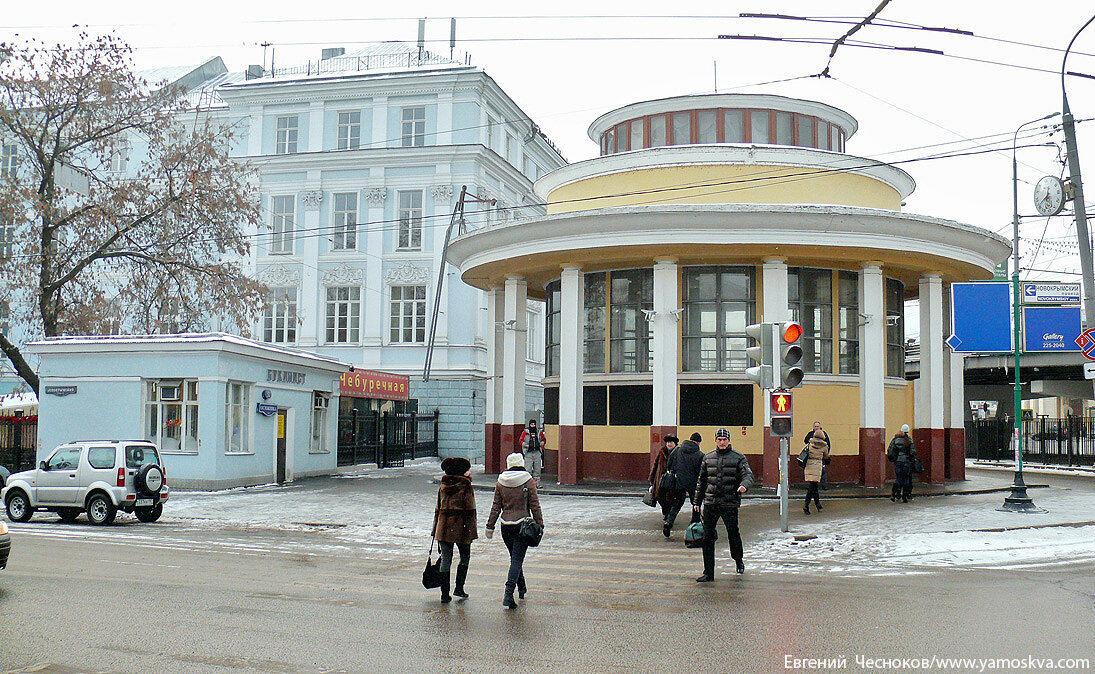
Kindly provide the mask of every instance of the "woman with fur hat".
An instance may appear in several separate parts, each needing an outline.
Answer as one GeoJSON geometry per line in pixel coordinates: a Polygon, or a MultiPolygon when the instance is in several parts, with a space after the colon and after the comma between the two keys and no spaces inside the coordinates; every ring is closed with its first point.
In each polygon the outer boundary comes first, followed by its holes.
{"type": "Polygon", "coordinates": [[[464,586],[469,567],[471,542],[477,538],[477,522],[474,496],[470,474],[471,463],[468,459],[460,457],[448,457],[442,461],[441,466],[445,474],[441,479],[434,519],[433,534],[441,550],[441,603],[450,603],[450,573],[455,545],[460,554],[453,594],[464,599],[469,598],[464,586]]]}
{"type": "Polygon", "coordinates": [[[819,486],[822,476],[823,466],[829,462],[829,444],[820,433],[812,433],[807,442],[808,454],[807,462],[804,468],[805,480],[809,484],[803,509],[805,514],[810,514],[809,505],[812,498],[818,511],[822,510],[819,495],[819,486]]]}
{"type": "Polygon", "coordinates": [[[486,527],[486,538],[492,539],[496,522],[501,518],[502,538],[510,554],[510,565],[506,582],[503,606],[508,609],[518,608],[513,596],[515,588],[519,593],[519,597],[523,599],[527,591],[523,570],[523,562],[528,547],[518,535],[521,521],[531,516],[538,525],[544,525],[536,488],[536,482],[525,468],[524,457],[519,453],[512,453],[506,458],[507,470],[500,474],[496,486],[493,503],[486,527]]]}

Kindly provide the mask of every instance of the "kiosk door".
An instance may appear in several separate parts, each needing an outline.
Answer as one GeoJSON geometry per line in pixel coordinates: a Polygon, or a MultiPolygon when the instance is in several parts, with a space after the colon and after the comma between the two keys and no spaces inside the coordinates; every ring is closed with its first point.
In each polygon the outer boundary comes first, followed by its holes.
{"type": "Polygon", "coordinates": [[[286,423],[287,409],[278,409],[277,416],[276,459],[276,481],[280,484],[285,482],[286,478],[286,423]]]}

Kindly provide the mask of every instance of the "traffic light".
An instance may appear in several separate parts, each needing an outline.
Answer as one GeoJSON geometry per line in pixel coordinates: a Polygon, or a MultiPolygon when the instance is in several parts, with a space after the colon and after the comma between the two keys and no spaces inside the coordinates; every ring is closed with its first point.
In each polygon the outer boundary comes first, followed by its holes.
{"type": "Polygon", "coordinates": [[[776,356],[774,328],[776,324],[770,323],[760,323],[747,326],[745,330],[747,336],[753,338],[756,343],[746,349],[747,361],[757,363],[757,365],[746,369],[746,375],[763,389],[773,389],[775,380],[774,361],[776,356]]]}
{"type": "Polygon", "coordinates": [[[792,437],[793,402],[792,393],[788,391],[773,391],[769,396],[771,424],[770,426],[772,437],[792,437]]]}
{"type": "Polygon", "coordinates": [[[800,385],[804,377],[804,371],[802,367],[803,351],[800,342],[803,331],[800,323],[792,321],[788,321],[777,324],[776,346],[778,353],[776,357],[777,362],[774,369],[776,370],[775,379],[776,388],[790,389],[800,385]]]}

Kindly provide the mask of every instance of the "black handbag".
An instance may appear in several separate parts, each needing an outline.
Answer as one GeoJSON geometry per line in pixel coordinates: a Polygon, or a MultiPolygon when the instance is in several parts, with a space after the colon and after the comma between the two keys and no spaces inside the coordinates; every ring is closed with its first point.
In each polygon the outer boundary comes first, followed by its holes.
{"type": "Polygon", "coordinates": [[[643,503],[651,507],[657,507],[657,495],[655,485],[651,484],[645,493],[642,499],[643,503]]]}
{"type": "Polygon", "coordinates": [[[529,516],[521,520],[518,531],[518,538],[529,547],[537,547],[542,539],[544,531],[544,527],[536,522],[531,513],[528,507],[528,491],[526,487],[525,491],[526,509],[529,514],[529,516]]]}
{"type": "Polygon", "coordinates": [[[435,563],[432,559],[432,553],[434,542],[435,541],[431,540],[431,547],[428,555],[428,559],[423,572],[422,579],[423,586],[428,589],[441,587],[442,577],[440,566],[442,559],[440,555],[435,563]]]}
{"type": "Polygon", "coordinates": [[[918,457],[913,459],[911,470],[914,473],[919,474],[924,471],[924,467],[922,462],[920,458],[918,457]]]}
{"type": "Polygon", "coordinates": [[[797,456],[796,461],[800,467],[804,469],[808,463],[809,455],[809,447],[804,447],[797,456]]]}
{"type": "Polygon", "coordinates": [[[680,490],[680,481],[675,471],[667,470],[662,474],[659,484],[659,490],[665,492],[672,492],[680,490]]]}

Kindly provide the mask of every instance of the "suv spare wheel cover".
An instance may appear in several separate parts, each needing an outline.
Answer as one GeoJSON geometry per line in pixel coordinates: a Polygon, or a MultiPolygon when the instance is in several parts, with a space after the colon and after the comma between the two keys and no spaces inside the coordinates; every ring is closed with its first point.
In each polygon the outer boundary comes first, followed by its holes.
{"type": "Polygon", "coordinates": [[[137,486],[142,488],[145,491],[155,493],[159,492],[163,484],[163,473],[157,464],[150,464],[143,467],[137,474],[137,486]]]}

